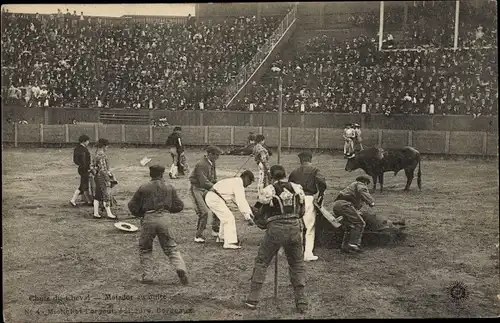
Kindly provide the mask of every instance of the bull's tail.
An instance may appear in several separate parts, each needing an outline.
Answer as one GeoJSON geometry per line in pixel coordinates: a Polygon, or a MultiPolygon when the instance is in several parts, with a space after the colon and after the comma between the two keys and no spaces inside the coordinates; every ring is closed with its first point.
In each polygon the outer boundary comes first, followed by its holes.
{"type": "Polygon", "coordinates": [[[420,191],[422,187],[421,174],[421,160],[419,157],[418,167],[417,180],[417,184],[420,191]]]}

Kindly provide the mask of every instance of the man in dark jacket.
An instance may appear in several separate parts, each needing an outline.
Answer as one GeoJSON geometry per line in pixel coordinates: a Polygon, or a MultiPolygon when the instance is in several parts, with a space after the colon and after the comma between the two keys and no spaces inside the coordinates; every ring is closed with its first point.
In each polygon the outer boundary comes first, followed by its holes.
{"type": "Polygon", "coordinates": [[[319,258],[313,254],[315,235],[316,212],[314,204],[315,200],[315,194],[318,193],[316,201],[320,200],[320,204],[323,199],[324,193],[327,187],[325,177],[321,174],[320,170],[312,165],[312,153],[306,151],[298,154],[300,160],[301,166],[293,171],[292,172],[289,177],[289,182],[292,182],[301,185],[305,194],[305,213],[303,219],[305,229],[305,240],[304,261],[314,261],[319,258]]]}
{"type": "Polygon", "coordinates": [[[170,153],[173,160],[170,168],[169,175],[171,179],[176,179],[179,171],[179,161],[181,157],[184,153],[184,149],[181,138],[181,131],[182,131],[181,127],[175,127],[173,133],[169,135],[166,142],[167,148],[169,148],[170,153]]]}
{"type": "Polygon", "coordinates": [[[70,204],[76,207],[76,201],[79,195],[83,195],[88,205],[92,205],[92,199],[89,192],[89,184],[90,176],[89,174],[91,161],[91,157],[90,153],[87,148],[91,139],[86,135],[81,135],[79,138],[79,144],[75,147],[73,155],[73,159],[74,163],[78,166],[78,173],[80,176],[80,184],[79,188],[75,191],[73,196],[70,201],[70,204]]]}
{"type": "Polygon", "coordinates": [[[150,167],[150,173],[151,181],[140,186],[128,204],[128,208],[133,215],[141,218],[141,229],[139,241],[140,259],[142,270],[142,283],[151,283],[152,265],[152,250],[154,237],[158,236],[160,245],[172,264],[175,268],[181,282],[184,286],[188,284],[187,271],[182,255],[177,249],[177,245],[172,231],[168,214],[173,213],[177,213],[183,210],[184,205],[173,186],[165,183],[163,176],[165,168],[158,165],[154,165],[150,167]]]}
{"type": "Polygon", "coordinates": [[[189,191],[193,201],[195,211],[198,216],[197,227],[195,238],[195,242],[200,243],[204,243],[205,241],[203,234],[207,224],[209,216],[212,218],[212,236],[217,237],[219,232],[220,220],[210,210],[205,201],[205,195],[217,181],[216,171],[216,167],[215,163],[222,151],[217,147],[213,146],[209,146],[206,150],[207,154],[195,166],[189,178],[191,185],[189,191]]]}

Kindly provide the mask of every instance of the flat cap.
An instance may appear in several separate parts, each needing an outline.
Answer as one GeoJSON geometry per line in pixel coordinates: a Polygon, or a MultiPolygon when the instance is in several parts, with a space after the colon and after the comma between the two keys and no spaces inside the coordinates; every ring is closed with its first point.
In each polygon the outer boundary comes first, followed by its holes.
{"type": "Polygon", "coordinates": [[[150,171],[158,172],[159,173],[163,173],[165,171],[165,167],[164,167],[160,165],[153,165],[149,167],[150,171]]]}
{"type": "Polygon", "coordinates": [[[211,154],[215,154],[219,155],[223,153],[222,152],[221,149],[215,146],[209,146],[206,148],[206,152],[210,154],[211,152],[211,154]]]}
{"type": "Polygon", "coordinates": [[[360,177],[359,175],[356,179],[356,181],[363,182],[367,184],[371,183],[371,181],[369,177],[362,175],[360,177]]]}
{"type": "Polygon", "coordinates": [[[298,157],[301,159],[311,159],[312,157],[312,153],[308,151],[303,151],[298,154],[298,157]]]}
{"type": "Polygon", "coordinates": [[[90,140],[89,136],[88,136],[84,134],[79,137],[79,141],[80,143],[84,142],[88,140],[90,140]]]}

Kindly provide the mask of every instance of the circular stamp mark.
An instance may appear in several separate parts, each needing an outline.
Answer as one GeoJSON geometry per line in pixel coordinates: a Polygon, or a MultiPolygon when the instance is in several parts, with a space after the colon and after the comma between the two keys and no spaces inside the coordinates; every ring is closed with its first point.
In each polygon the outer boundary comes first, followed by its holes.
{"type": "Polygon", "coordinates": [[[461,282],[456,281],[452,284],[449,289],[449,294],[452,300],[456,302],[459,302],[464,300],[468,298],[468,294],[467,287],[461,282]]]}

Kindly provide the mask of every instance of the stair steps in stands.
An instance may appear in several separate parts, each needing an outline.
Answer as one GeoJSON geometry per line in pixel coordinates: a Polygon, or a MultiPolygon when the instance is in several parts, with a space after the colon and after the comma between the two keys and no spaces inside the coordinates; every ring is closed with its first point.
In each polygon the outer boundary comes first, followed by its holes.
{"type": "Polygon", "coordinates": [[[100,122],[106,124],[119,124],[142,125],[146,125],[150,124],[149,112],[138,112],[128,111],[118,112],[114,111],[112,112],[104,111],[100,113],[100,122]]]}

